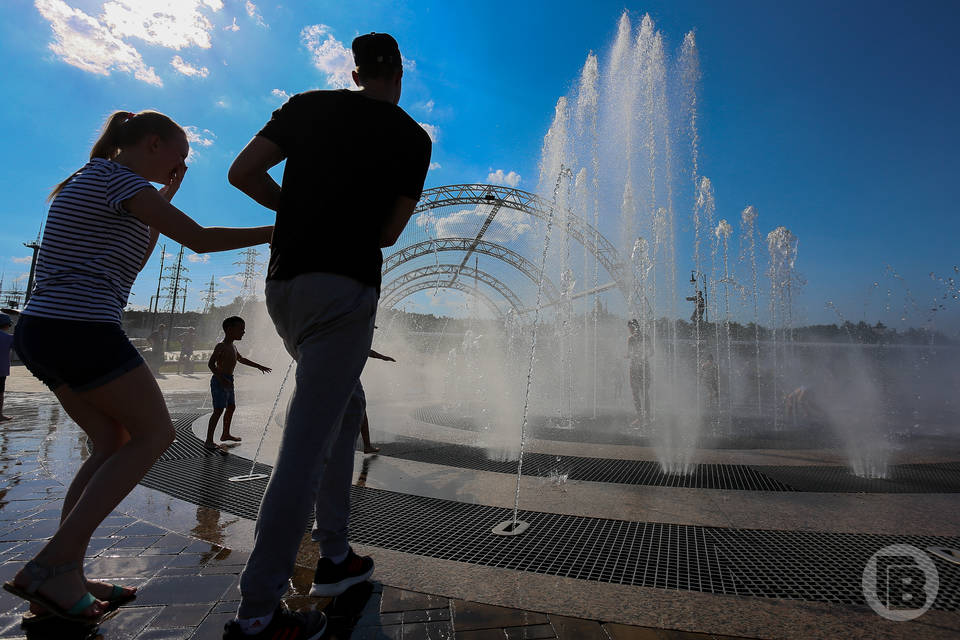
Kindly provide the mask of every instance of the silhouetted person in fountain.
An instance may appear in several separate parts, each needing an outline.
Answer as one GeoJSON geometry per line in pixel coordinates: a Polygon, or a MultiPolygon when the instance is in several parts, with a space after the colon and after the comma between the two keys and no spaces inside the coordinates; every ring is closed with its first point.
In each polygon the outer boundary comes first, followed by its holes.
{"type": "MultiPolygon", "coordinates": [[[[381,449],[372,445],[369,429],[369,420],[366,411],[364,410],[360,428],[360,433],[363,444],[363,454],[370,454],[378,453],[381,449]]],[[[389,362],[397,362],[394,358],[377,352],[371,348],[368,357],[389,362]]],[[[362,387],[359,387],[359,393],[363,393],[362,387]]],[[[365,405],[365,397],[364,402],[365,405]]]]}
{"type": "Polygon", "coordinates": [[[245,322],[240,316],[230,316],[221,323],[225,338],[216,345],[208,362],[208,367],[213,374],[210,381],[213,411],[209,420],[206,438],[204,445],[206,449],[220,453],[226,453],[225,447],[214,443],[214,435],[219,418],[223,415],[223,427],[220,442],[239,442],[243,439],[230,433],[232,420],[236,407],[235,394],[234,371],[238,363],[257,369],[263,373],[268,373],[272,370],[240,355],[234,342],[242,340],[245,330],[245,322]]]}
{"type": "Polygon", "coordinates": [[[153,364],[153,370],[155,374],[160,375],[160,370],[165,361],[164,350],[164,338],[165,324],[161,323],[150,335],[148,339],[151,345],[151,360],[153,364]]]}
{"type": "Polygon", "coordinates": [[[229,181],[262,205],[277,212],[265,292],[267,309],[287,350],[297,362],[296,382],[276,462],[261,504],[253,549],[240,580],[241,599],[237,619],[227,624],[223,638],[319,637],[326,625],[322,612],[293,613],[282,604],[311,508],[315,509],[316,525],[312,538],[320,543],[320,555],[310,594],[334,597],[371,576],[373,559],[356,556],[347,542],[350,491],[355,442],[366,406],[359,380],[371,346],[383,258],[380,249],[395,244],[419,200],[431,157],[431,140],[425,131],[398,106],[402,84],[401,56],[395,39],[383,33],[356,37],[352,45],[356,68],[352,77],[361,90],[311,91],[290,97],[233,162],[229,181]],[[281,187],[269,176],[268,169],[286,160],[281,187]]]}
{"type": "Polygon", "coordinates": [[[649,358],[650,346],[640,328],[638,320],[632,318],[627,324],[630,333],[627,344],[630,367],[629,374],[634,404],[638,417],[633,421],[632,426],[639,425],[647,416],[649,409],[649,389],[651,381],[649,358]]]}
{"type": "Polygon", "coordinates": [[[709,402],[711,406],[718,406],[719,402],[719,391],[718,368],[712,354],[708,351],[700,367],[701,384],[707,390],[709,402]]]}
{"type": "Polygon", "coordinates": [[[192,360],[196,339],[195,327],[188,327],[179,337],[181,348],[178,361],[178,375],[182,372],[189,374],[193,374],[193,364],[192,360]]]}
{"type": "Polygon", "coordinates": [[[694,311],[691,316],[691,323],[698,324],[704,322],[705,309],[706,307],[702,291],[697,290],[696,296],[689,296],[685,298],[687,301],[691,301],[695,303],[694,311]]]}

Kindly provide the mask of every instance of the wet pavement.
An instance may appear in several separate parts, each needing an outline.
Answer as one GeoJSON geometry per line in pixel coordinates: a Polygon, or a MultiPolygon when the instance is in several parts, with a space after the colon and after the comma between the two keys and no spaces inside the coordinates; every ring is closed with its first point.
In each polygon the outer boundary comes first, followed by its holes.
{"type": "MultiPolygon", "coordinates": [[[[96,531],[88,550],[85,570],[88,576],[138,588],[137,598],[96,628],[86,627],[53,617],[22,625],[29,604],[4,591],[0,593],[0,638],[183,640],[220,638],[224,624],[234,616],[239,600],[238,580],[248,554],[209,540],[235,538],[251,533],[249,524],[233,530],[238,518],[224,517],[210,509],[184,504],[140,486],[96,531]],[[144,515],[156,516],[159,511],[189,511],[177,517],[144,519],[144,515]],[[183,527],[193,517],[192,528],[183,527]]],[[[529,611],[397,588],[377,581],[363,584],[334,599],[308,597],[313,568],[301,564],[297,569],[287,603],[295,609],[324,609],[330,622],[328,638],[380,639],[505,638],[704,639],[726,637],[641,627],[529,611]]],[[[81,462],[86,452],[82,435],[57,406],[51,394],[40,392],[8,393],[6,408],[17,419],[4,425],[0,434],[0,579],[8,581],[56,529],[65,488],[62,480],[81,462]]],[[[191,392],[168,394],[171,411],[198,408],[200,395],[191,392]]],[[[306,539],[301,558],[314,558],[306,539]]]]}
{"type": "MultiPolygon", "coordinates": [[[[358,552],[372,555],[377,563],[374,580],[332,600],[307,597],[317,551],[305,535],[288,602],[293,608],[324,608],[331,620],[329,638],[601,638],[605,639],[814,638],[960,638],[960,616],[954,611],[931,611],[912,623],[890,623],[867,610],[827,603],[698,593],[683,589],[638,587],[538,574],[355,543],[358,552]]],[[[0,638],[81,638],[164,639],[217,638],[238,607],[238,579],[253,539],[253,520],[183,500],[139,485],[97,531],[88,551],[87,575],[141,588],[136,599],[97,629],[78,628],[54,619],[23,629],[21,623],[27,603],[0,591],[0,638]]],[[[523,489],[527,504],[543,511],[649,522],[703,524],[728,527],[776,526],[796,530],[889,532],[896,526],[916,534],[957,535],[958,500],[954,495],[902,496],[781,494],[652,487],[636,490],[595,482],[558,483],[525,477],[523,489]]],[[[53,396],[21,376],[8,385],[6,411],[17,418],[0,429],[0,580],[8,580],[56,529],[65,486],[86,454],[85,437],[57,405],[53,396]]],[[[507,475],[450,468],[384,456],[356,464],[355,485],[483,505],[512,504],[512,481],[507,475]]],[[[197,414],[208,403],[204,376],[169,376],[160,383],[172,413],[197,414]]],[[[257,431],[266,423],[265,395],[250,387],[250,408],[236,424],[246,439],[235,455],[250,458],[259,446],[257,431]]],[[[440,440],[458,435],[439,427],[410,424],[406,426],[440,440]]],[[[270,428],[260,459],[270,464],[278,429],[270,428]]],[[[597,449],[602,456],[625,450],[597,449]]]]}

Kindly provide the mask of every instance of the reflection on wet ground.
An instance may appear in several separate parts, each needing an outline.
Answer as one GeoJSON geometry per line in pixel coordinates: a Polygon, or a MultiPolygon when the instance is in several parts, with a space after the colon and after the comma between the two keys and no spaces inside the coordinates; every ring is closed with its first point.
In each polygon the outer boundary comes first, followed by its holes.
{"type": "MultiPolygon", "coordinates": [[[[76,640],[99,638],[117,640],[202,640],[220,638],[224,624],[234,616],[239,600],[238,582],[248,554],[236,548],[250,546],[253,522],[211,508],[189,504],[140,486],[98,528],[87,551],[86,575],[140,588],[136,599],[97,627],[78,625],[55,618],[39,619],[20,627],[28,603],[0,590],[0,634],[1,638],[76,640]]],[[[296,609],[321,608],[329,615],[330,631],[324,638],[371,640],[375,638],[629,638],[657,632],[664,638],[696,637],[672,632],[538,613],[397,588],[377,582],[361,584],[335,599],[308,597],[317,550],[305,535],[287,604],[296,609]]],[[[86,456],[85,439],[48,394],[8,394],[6,408],[17,417],[0,431],[0,580],[7,580],[42,547],[44,540],[56,530],[65,489],[63,484],[86,456]]],[[[167,398],[172,411],[194,410],[202,394],[182,394],[167,398]]],[[[365,459],[358,467],[357,485],[362,486],[379,462],[375,457],[365,459]]],[[[469,593],[470,580],[460,580],[469,593]]]]}

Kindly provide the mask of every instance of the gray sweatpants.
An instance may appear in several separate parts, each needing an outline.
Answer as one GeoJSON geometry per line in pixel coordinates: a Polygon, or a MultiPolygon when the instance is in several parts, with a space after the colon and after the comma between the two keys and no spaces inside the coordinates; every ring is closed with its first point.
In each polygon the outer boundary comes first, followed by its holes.
{"type": "Polygon", "coordinates": [[[317,526],[313,534],[323,555],[337,555],[348,550],[347,533],[354,444],[365,407],[359,379],[371,347],[377,300],[377,290],[350,278],[328,273],[308,273],[287,281],[269,281],[266,286],[266,307],[287,350],[297,362],[295,385],[276,462],[262,501],[255,530],[254,548],[240,579],[241,599],[238,616],[242,618],[260,617],[272,613],[287,589],[311,508],[316,510],[317,526]]]}

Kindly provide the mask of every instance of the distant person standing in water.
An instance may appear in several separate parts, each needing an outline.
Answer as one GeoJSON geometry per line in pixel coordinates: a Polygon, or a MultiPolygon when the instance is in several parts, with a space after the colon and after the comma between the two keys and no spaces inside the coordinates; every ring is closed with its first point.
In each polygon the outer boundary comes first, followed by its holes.
{"type": "Polygon", "coordinates": [[[189,146],[185,131],[166,115],[148,111],[139,113],[117,112],[111,115],[86,164],[54,188],[37,260],[35,287],[17,325],[14,337],[14,347],[29,371],[52,390],[67,413],[87,435],[92,448],[66,491],[59,530],[3,588],[30,601],[33,614],[48,613],[84,623],[97,623],[108,609],[132,598],[135,589],[85,579],[83,558],[93,532],[140,480],[174,438],[174,430],[160,388],[137,350],[122,331],[121,318],[133,283],[150,256],[160,232],[198,253],[231,250],[270,242],[272,226],[249,228],[203,228],[170,203],[184,176],[189,146]],[[164,184],[159,192],[150,182],[164,184]]]}
{"type": "Polygon", "coordinates": [[[314,535],[321,549],[310,595],[335,596],[372,575],[373,559],[356,555],[346,541],[355,441],[365,409],[359,378],[370,351],[379,291],[383,248],[395,244],[419,200],[432,152],[428,134],[398,106],[402,83],[401,55],[396,40],[384,33],[357,36],[352,45],[356,67],[352,77],[360,90],[312,91],[292,96],[238,156],[230,170],[230,182],[277,215],[265,292],[268,311],[289,353],[297,360],[296,381],[276,462],[261,504],[252,552],[241,577],[238,619],[227,623],[223,638],[273,638],[285,634],[306,640],[321,636],[326,624],[322,612],[290,612],[282,603],[311,508],[317,513],[314,535]],[[267,170],[286,159],[281,188],[267,170]]]}
{"type": "Polygon", "coordinates": [[[240,316],[232,316],[225,319],[222,324],[224,339],[216,345],[208,362],[208,367],[212,373],[211,388],[213,411],[209,420],[205,444],[205,448],[223,453],[225,449],[214,442],[215,429],[221,415],[223,415],[223,428],[220,440],[224,442],[239,442],[243,439],[234,435],[230,431],[233,416],[236,409],[234,371],[238,363],[258,369],[262,373],[270,373],[271,369],[241,356],[234,342],[242,340],[245,333],[245,322],[240,316]]]}
{"type": "Polygon", "coordinates": [[[10,352],[12,347],[13,337],[10,332],[12,328],[12,320],[9,315],[0,312],[0,423],[13,419],[3,414],[5,387],[6,378],[10,375],[10,352]]]}
{"type": "Polygon", "coordinates": [[[647,417],[649,410],[649,390],[650,384],[649,345],[640,329],[638,320],[632,319],[627,323],[630,334],[628,340],[629,373],[632,395],[637,416],[632,425],[637,426],[647,417]]]}

